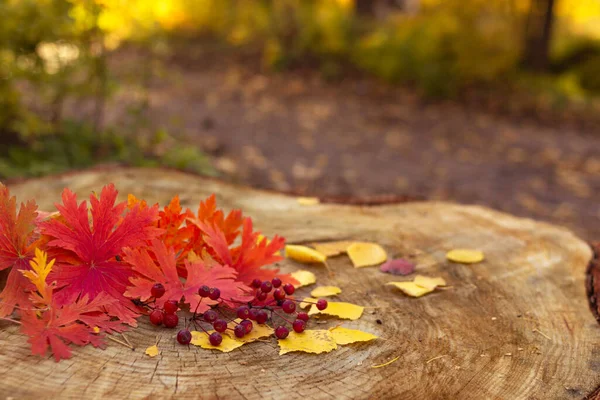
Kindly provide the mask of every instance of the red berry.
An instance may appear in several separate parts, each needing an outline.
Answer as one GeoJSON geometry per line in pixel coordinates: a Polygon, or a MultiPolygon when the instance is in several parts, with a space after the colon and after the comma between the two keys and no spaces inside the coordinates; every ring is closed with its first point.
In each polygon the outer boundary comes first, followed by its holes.
{"type": "Polygon", "coordinates": [[[183,329],[178,332],[177,336],[177,340],[180,344],[185,345],[189,344],[191,342],[192,336],[191,332],[187,329],[183,329]]]}
{"type": "Polygon", "coordinates": [[[305,321],[305,322],[309,320],[309,315],[305,312],[299,312],[297,315],[297,319],[305,321]]]}
{"type": "Polygon", "coordinates": [[[298,319],[296,319],[293,323],[292,325],[295,332],[300,333],[302,333],[305,329],[306,324],[305,321],[298,319]]]}
{"type": "Polygon", "coordinates": [[[216,346],[215,347],[220,345],[222,341],[222,337],[220,333],[216,332],[213,332],[213,333],[209,335],[209,341],[212,346],[216,346]]]}
{"type": "Polygon", "coordinates": [[[153,297],[158,299],[159,298],[163,296],[166,290],[164,286],[160,283],[157,283],[153,285],[151,289],[151,294],[153,297]]]}
{"type": "Polygon", "coordinates": [[[246,334],[250,333],[252,331],[253,327],[253,325],[251,321],[249,320],[245,320],[241,322],[240,325],[242,325],[245,329],[246,334]]]}
{"type": "Polygon", "coordinates": [[[158,310],[154,310],[149,314],[150,321],[153,325],[160,326],[163,322],[164,315],[162,311],[158,310]]]}
{"type": "Polygon", "coordinates": [[[225,320],[221,319],[217,319],[217,320],[213,322],[213,327],[215,331],[220,332],[225,332],[225,331],[227,328],[227,323],[225,320]]]}
{"type": "Polygon", "coordinates": [[[211,309],[209,310],[207,310],[203,315],[203,319],[207,322],[211,323],[217,320],[218,318],[218,313],[211,309]]]}
{"type": "Polygon", "coordinates": [[[279,339],[284,339],[288,336],[289,332],[288,328],[287,328],[283,326],[280,326],[275,329],[275,336],[279,339]]]}
{"type": "Polygon", "coordinates": [[[208,296],[211,300],[218,300],[220,297],[220,290],[217,288],[211,288],[208,296]]]}
{"type": "Polygon", "coordinates": [[[270,281],[265,281],[261,283],[260,290],[265,293],[269,293],[272,290],[273,286],[270,281]]]}
{"type": "Polygon", "coordinates": [[[283,288],[284,290],[287,295],[291,295],[294,294],[295,290],[294,286],[288,283],[283,286],[283,288]]]}
{"type": "Polygon", "coordinates": [[[243,325],[239,324],[237,325],[236,325],[234,329],[234,333],[236,337],[241,338],[246,334],[246,329],[243,325]]]}
{"type": "Polygon", "coordinates": [[[256,278],[252,281],[251,285],[252,287],[257,289],[261,287],[262,281],[260,279],[256,278]]]}
{"type": "Polygon", "coordinates": [[[277,289],[273,292],[273,296],[275,300],[283,300],[285,297],[286,296],[285,292],[281,289],[277,289]]]}
{"type": "Polygon", "coordinates": [[[267,296],[267,293],[261,291],[256,295],[256,299],[259,301],[263,301],[266,300],[267,296]]]}
{"type": "Polygon", "coordinates": [[[271,281],[273,287],[275,288],[279,288],[282,284],[282,282],[280,278],[276,277],[274,277],[271,281]]]}
{"type": "Polygon", "coordinates": [[[257,313],[256,322],[259,324],[265,324],[265,323],[268,319],[268,315],[266,311],[262,310],[261,310],[257,313]]]}
{"type": "Polygon", "coordinates": [[[327,308],[328,303],[327,300],[323,299],[319,299],[316,304],[316,305],[319,310],[323,310],[327,308]]]}
{"type": "Polygon", "coordinates": [[[209,296],[210,288],[206,285],[202,285],[198,290],[199,297],[200,296],[204,298],[209,296]]]}
{"type": "Polygon", "coordinates": [[[175,300],[170,300],[166,302],[165,302],[163,307],[166,314],[174,314],[178,309],[178,302],[175,300]]]}
{"type": "Polygon", "coordinates": [[[179,319],[177,315],[178,314],[165,314],[163,322],[166,328],[173,328],[177,326],[178,324],[179,319]]]}
{"type": "Polygon", "coordinates": [[[248,318],[255,321],[257,318],[257,314],[258,316],[259,310],[256,308],[251,308],[249,311],[249,316],[248,318]]]}
{"type": "Polygon", "coordinates": [[[296,303],[290,300],[285,300],[282,305],[282,309],[285,313],[290,314],[294,312],[296,308],[296,303]]]}
{"type": "Polygon", "coordinates": [[[250,315],[250,309],[247,307],[249,306],[240,306],[237,310],[237,312],[236,313],[238,318],[243,319],[248,319],[250,315]]]}

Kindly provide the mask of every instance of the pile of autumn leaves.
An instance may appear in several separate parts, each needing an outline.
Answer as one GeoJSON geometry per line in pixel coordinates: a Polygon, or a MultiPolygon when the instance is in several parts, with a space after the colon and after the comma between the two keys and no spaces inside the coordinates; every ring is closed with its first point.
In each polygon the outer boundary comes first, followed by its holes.
{"type": "MultiPolygon", "coordinates": [[[[276,236],[269,240],[253,230],[251,219],[243,217],[240,211],[233,211],[226,215],[217,208],[214,195],[201,203],[196,213],[182,209],[177,196],[165,207],[151,206],[130,195],[127,202],[117,203],[117,191],[113,185],[105,186],[99,195],[92,194],[88,202],[78,202],[76,195],[68,189],[63,190],[62,203],[56,205],[57,213],[38,212],[35,201],[31,200],[19,206],[6,187],[0,185],[0,270],[9,270],[6,284],[0,295],[0,318],[20,323],[22,332],[28,336],[34,354],[45,355],[49,349],[57,361],[71,356],[69,344],[103,346],[104,335],[124,331],[129,326],[136,326],[136,319],[144,312],[133,300],[149,300],[152,284],[161,283],[167,289],[162,301],[179,298],[192,309],[204,312],[214,303],[206,299],[200,303],[198,288],[203,285],[220,288],[222,298],[233,306],[252,299],[250,284],[253,279],[269,280],[278,275],[284,282],[297,283],[292,276],[278,274],[278,270],[261,268],[281,259],[280,251],[284,246],[284,239],[276,236]]],[[[161,306],[161,299],[157,299],[157,306],[161,306]]]]}

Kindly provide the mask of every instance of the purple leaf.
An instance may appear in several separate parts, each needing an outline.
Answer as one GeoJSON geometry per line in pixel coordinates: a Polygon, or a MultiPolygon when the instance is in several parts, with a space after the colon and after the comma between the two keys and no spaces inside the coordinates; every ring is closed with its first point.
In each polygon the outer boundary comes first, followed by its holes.
{"type": "Polygon", "coordinates": [[[388,261],[382,265],[381,264],[380,270],[385,273],[389,273],[395,275],[408,275],[414,272],[416,265],[408,260],[399,258],[401,259],[393,259],[388,261]]]}

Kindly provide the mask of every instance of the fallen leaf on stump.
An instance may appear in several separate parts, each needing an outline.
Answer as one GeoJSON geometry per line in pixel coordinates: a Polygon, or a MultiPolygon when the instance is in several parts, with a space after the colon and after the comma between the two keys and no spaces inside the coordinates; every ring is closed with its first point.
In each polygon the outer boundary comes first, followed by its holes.
{"type": "Polygon", "coordinates": [[[320,199],[316,197],[298,197],[297,200],[298,204],[304,206],[311,206],[316,205],[320,203],[320,199]]]}
{"type": "Polygon", "coordinates": [[[441,277],[431,278],[426,276],[420,275],[416,275],[413,281],[413,282],[418,285],[432,290],[439,286],[446,286],[446,281],[442,278],[441,277]]]}
{"type": "Polygon", "coordinates": [[[310,285],[316,283],[316,276],[312,272],[304,270],[299,270],[290,274],[297,282],[298,280],[298,284],[294,285],[295,288],[297,288],[310,285]]]}
{"type": "Polygon", "coordinates": [[[148,347],[144,353],[150,357],[154,357],[157,356],[160,352],[157,345],[153,345],[153,346],[148,347]]]}
{"type": "Polygon", "coordinates": [[[349,246],[355,243],[354,241],[337,241],[333,242],[315,243],[310,244],[319,252],[328,257],[331,257],[346,253],[349,246]]]}
{"type": "Polygon", "coordinates": [[[290,332],[287,338],[278,340],[280,348],[279,354],[282,355],[290,352],[299,351],[310,353],[318,354],[331,351],[337,349],[337,345],[332,333],[328,330],[306,330],[302,333],[290,332]]]}
{"type": "Polygon", "coordinates": [[[306,297],[308,298],[304,298],[302,302],[299,303],[298,307],[303,309],[304,308],[309,307],[315,304],[318,300],[318,299],[310,297],[306,297]]]}
{"type": "Polygon", "coordinates": [[[451,261],[456,263],[471,264],[478,263],[484,260],[485,257],[483,252],[478,250],[466,249],[456,249],[449,251],[446,255],[447,259],[451,261]]]}
{"type": "Polygon", "coordinates": [[[208,331],[208,334],[204,332],[195,331],[191,331],[192,337],[191,344],[195,345],[205,349],[211,349],[218,350],[224,352],[230,352],[241,346],[245,344],[245,342],[233,339],[227,335],[222,335],[222,341],[220,345],[216,346],[211,345],[209,339],[209,335],[216,331],[208,331]]]}
{"type": "Polygon", "coordinates": [[[374,266],[382,263],[387,260],[387,255],[384,249],[379,244],[364,242],[357,242],[352,244],[347,248],[347,252],[355,268],[374,266]]]}
{"type": "Polygon", "coordinates": [[[403,259],[393,259],[388,261],[381,265],[380,270],[381,272],[388,273],[394,275],[401,275],[403,276],[411,274],[415,271],[416,265],[410,261],[403,259]]]}
{"type": "Polygon", "coordinates": [[[306,246],[298,245],[286,245],[285,249],[285,253],[286,257],[299,262],[304,263],[325,263],[327,257],[321,253],[314,249],[310,248],[306,246]]]}
{"type": "Polygon", "coordinates": [[[229,329],[223,333],[227,335],[231,338],[237,341],[247,343],[253,342],[259,339],[273,335],[274,329],[267,325],[259,324],[254,321],[252,331],[241,338],[237,338],[233,330],[237,324],[238,324],[243,320],[239,319],[235,319],[235,320],[228,323],[229,329]]]}
{"type": "Polygon", "coordinates": [[[311,308],[308,313],[308,315],[322,314],[339,317],[339,318],[353,320],[360,318],[364,310],[364,307],[349,303],[343,302],[328,302],[327,308],[323,310],[319,310],[315,303],[311,308]]]}
{"type": "Polygon", "coordinates": [[[436,287],[441,286],[446,286],[446,281],[442,278],[432,278],[420,275],[417,275],[413,281],[399,282],[388,282],[387,285],[392,285],[399,289],[406,294],[412,297],[420,297],[426,294],[430,293],[434,291],[436,287]]]}
{"type": "Polygon", "coordinates": [[[353,343],[358,342],[364,342],[373,340],[378,338],[378,336],[365,332],[358,330],[345,328],[340,326],[329,329],[337,345],[344,345],[353,343]]]}
{"type": "Polygon", "coordinates": [[[342,293],[342,291],[339,287],[333,286],[321,286],[316,288],[311,291],[311,296],[314,297],[322,297],[333,296],[342,293]]]}

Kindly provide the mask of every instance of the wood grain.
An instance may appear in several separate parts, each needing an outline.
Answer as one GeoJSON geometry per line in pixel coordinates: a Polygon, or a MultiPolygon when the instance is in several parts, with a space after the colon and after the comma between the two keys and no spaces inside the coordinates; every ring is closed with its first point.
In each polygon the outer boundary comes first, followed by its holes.
{"type": "MultiPolygon", "coordinates": [[[[36,198],[43,209],[50,210],[66,185],[84,197],[108,182],[115,182],[123,198],[129,193],[163,204],[179,192],[183,203],[195,209],[199,200],[215,192],[222,207],[243,209],[267,235],[282,234],[291,243],[352,239],[379,242],[391,256],[414,256],[418,273],[444,277],[452,287],[418,299],[408,298],[384,284],[395,279],[374,268],[354,269],[345,255],[331,259],[330,264],[336,275],[331,279],[323,268],[302,266],[287,259],[279,266],[289,271],[306,267],[317,274],[319,284],[334,284],[344,289],[339,299],[370,307],[359,321],[344,323],[382,337],[374,343],[345,346],[326,355],[291,354],[279,357],[275,341],[254,343],[227,354],[177,345],[174,331],[156,328],[144,322],[127,336],[136,347],[134,352],[111,341],[105,351],[85,347],[76,349],[72,359],[59,362],[32,356],[25,339],[14,326],[0,322],[0,394],[17,398],[77,397],[98,398],[182,397],[268,399],[352,399],[357,398],[456,399],[580,399],[592,394],[600,384],[600,328],[589,309],[585,286],[585,270],[593,255],[589,246],[566,229],[478,207],[434,202],[419,202],[367,207],[331,204],[301,206],[293,197],[235,186],[164,169],[115,169],[82,172],[16,183],[9,186],[19,199],[36,198]],[[445,252],[456,247],[480,248],[486,253],[486,262],[470,266],[446,262],[445,252]],[[153,359],[144,355],[145,348],[153,344],[159,335],[161,355],[153,359]],[[397,361],[383,368],[370,368],[399,356],[397,361]]],[[[337,320],[324,319],[319,328],[335,325],[337,320]]]]}

